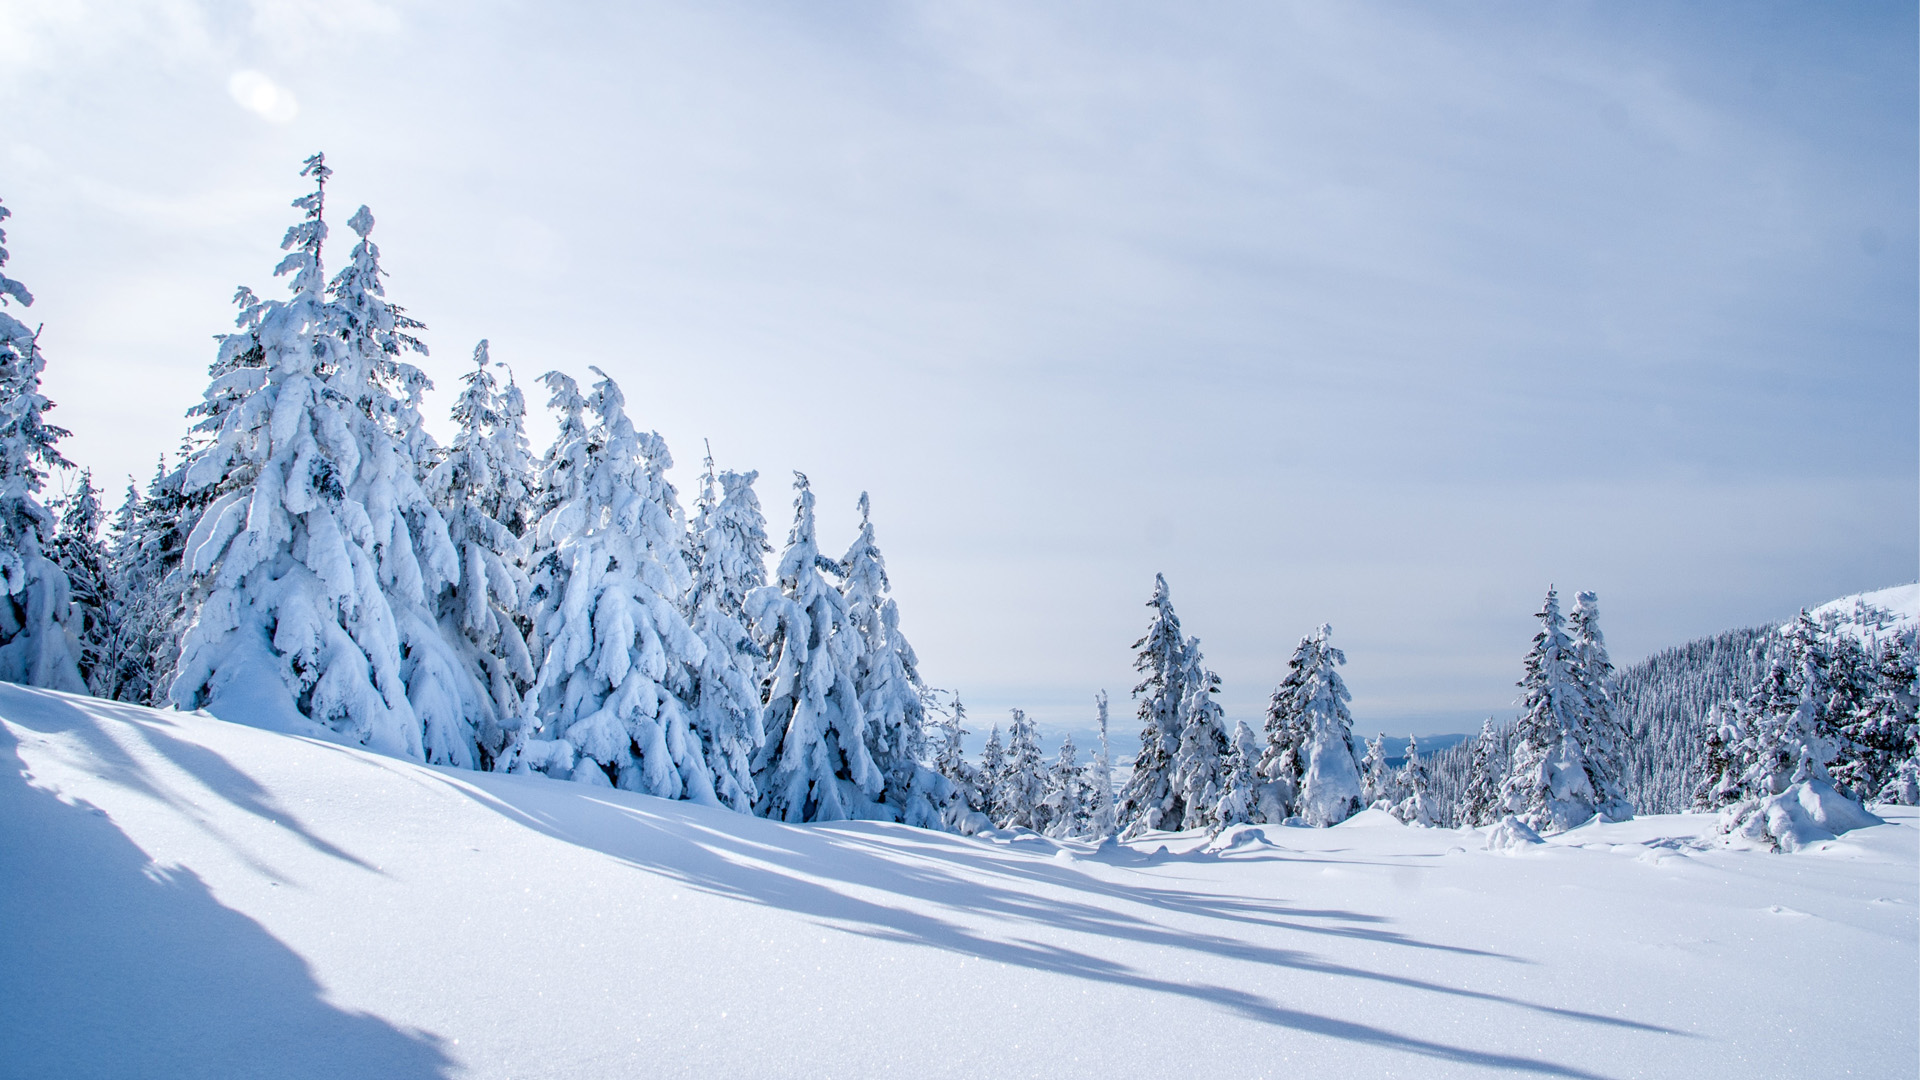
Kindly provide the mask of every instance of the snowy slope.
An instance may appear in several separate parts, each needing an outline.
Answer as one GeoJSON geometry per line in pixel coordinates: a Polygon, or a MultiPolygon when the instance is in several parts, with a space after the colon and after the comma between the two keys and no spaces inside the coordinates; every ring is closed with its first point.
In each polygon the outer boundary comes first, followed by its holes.
{"type": "Polygon", "coordinates": [[[1836,615],[1860,637],[1883,636],[1920,624],[1920,584],[1908,584],[1840,598],[1821,605],[1810,612],[1816,619],[1836,615]],[[1893,616],[1890,622],[1884,620],[1884,614],[1893,616]]]}
{"type": "Polygon", "coordinates": [[[0,1074],[27,1077],[850,1077],[1417,1076],[1703,1077],[1912,1076],[1916,1055],[1920,825],[1910,814],[1800,856],[1717,849],[1701,840],[1705,819],[1667,816],[1575,831],[1517,854],[1486,853],[1476,833],[1404,828],[1372,812],[1336,829],[1241,828],[1210,854],[1203,836],[1175,836],[1104,850],[1027,838],[968,839],[876,824],[795,827],[580,785],[434,769],[257,728],[0,685],[0,840],[0,1074]]]}

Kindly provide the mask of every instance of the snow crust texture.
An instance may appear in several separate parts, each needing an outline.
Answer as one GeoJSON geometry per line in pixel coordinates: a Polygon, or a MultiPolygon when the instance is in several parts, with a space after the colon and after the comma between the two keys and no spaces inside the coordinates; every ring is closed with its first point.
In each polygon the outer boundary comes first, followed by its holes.
{"type": "Polygon", "coordinates": [[[1487,850],[1488,831],[1412,827],[1370,810],[1331,830],[1255,824],[1092,845],[1006,829],[971,838],[872,821],[796,826],[627,791],[435,767],[213,719],[0,684],[0,1003],[1,1073],[29,1077],[172,1076],[559,1078],[624,1076],[961,1077],[1306,1076],[1793,1077],[1913,1075],[1920,1027],[1920,819],[1910,807],[1879,807],[1888,820],[1778,856],[1719,837],[1711,814],[1590,823],[1524,845],[1524,858],[1487,850]]]}

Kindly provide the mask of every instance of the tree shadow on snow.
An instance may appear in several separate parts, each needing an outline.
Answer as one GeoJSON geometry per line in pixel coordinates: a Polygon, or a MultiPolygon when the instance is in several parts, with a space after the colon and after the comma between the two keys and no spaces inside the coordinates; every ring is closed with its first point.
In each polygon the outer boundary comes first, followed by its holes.
{"type": "Polygon", "coordinates": [[[443,774],[452,788],[529,827],[713,895],[775,907],[860,936],[941,949],[955,954],[1207,1002],[1255,1021],[1465,1065],[1587,1079],[1600,1074],[1542,1059],[1475,1050],[1286,1007],[1240,988],[1165,980],[1106,958],[1021,936],[997,937],[932,913],[928,909],[994,917],[1009,924],[1090,935],[1404,988],[1454,999],[1511,1007],[1564,1020],[1660,1035],[1688,1036],[1674,1029],[1341,964],[1315,955],[1169,925],[1158,917],[1164,913],[1255,923],[1304,934],[1350,938],[1418,950],[1436,949],[1523,964],[1519,958],[1422,941],[1376,926],[1381,916],[1103,881],[1069,864],[962,837],[870,823],[794,827],[620,792],[605,792],[534,778],[443,774]]]}
{"type": "MultiPolygon", "coordinates": [[[[155,866],[99,809],[69,803],[27,783],[13,734],[0,726],[0,927],[0,1044],[5,1074],[41,1078],[124,1077],[210,1078],[251,1077],[321,1080],[354,1077],[429,1080],[452,1075],[453,1063],[434,1035],[396,1028],[379,1018],[328,1004],[305,961],[253,920],[220,904],[194,873],[155,866]]],[[[18,726],[89,734],[107,762],[133,763],[80,717],[78,707],[49,696],[28,700],[8,686],[5,715],[18,726]]],[[[155,786],[134,777],[117,777],[156,794],[155,786]]]]}

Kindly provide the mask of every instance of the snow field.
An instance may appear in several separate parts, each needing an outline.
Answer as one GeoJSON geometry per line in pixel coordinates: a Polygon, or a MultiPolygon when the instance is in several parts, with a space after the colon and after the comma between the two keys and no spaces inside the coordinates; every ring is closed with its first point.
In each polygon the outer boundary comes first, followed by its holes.
{"type": "Polygon", "coordinates": [[[16,759],[0,781],[1,1044],[9,1075],[222,1077],[995,1076],[1712,1077],[1911,1076],[1920,1050],[1920,818],[1890,807],[1890,822],[1788,857],[1717,845],[1707,816],[1669,816],[1582,827],[1512,851],[1486,852],[1482,831],[1408,828],[1373,810],[1331,830],[1243,825],[1220,834],[1157,834],[1105,848],[1011,832],[968,838],[876,823],[791,826],[716,809],[553,780],[439,769],[214,719],[0,685],[0,745],[16,759]]]}

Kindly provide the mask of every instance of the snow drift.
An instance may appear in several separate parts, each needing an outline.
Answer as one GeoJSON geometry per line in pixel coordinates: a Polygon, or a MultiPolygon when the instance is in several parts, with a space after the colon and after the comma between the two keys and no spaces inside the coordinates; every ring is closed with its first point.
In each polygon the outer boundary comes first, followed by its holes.
{"type": "Polygon", "coordinates": [[[0,943],[0,1045],[13,1075],[339,1078],[698,1076],[1350,1076],[1761,1077],[1910,1074],[1916,1051],[1920,831],[1913,810],[1785,857],[1716,844],[1711,816],[1653,817],[1573,828],[1512,859],[1484,851],[1484,832],[1421,828],[1238,826],[1212,854],[1205,833],[1150,833],[1134,843],[1088,846],[1015,831],[974,839],[873,822],[799,827],[624,791],[431,767],[214,719],[0,685],[0,943]]]}

